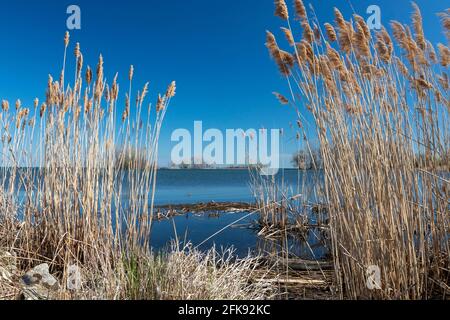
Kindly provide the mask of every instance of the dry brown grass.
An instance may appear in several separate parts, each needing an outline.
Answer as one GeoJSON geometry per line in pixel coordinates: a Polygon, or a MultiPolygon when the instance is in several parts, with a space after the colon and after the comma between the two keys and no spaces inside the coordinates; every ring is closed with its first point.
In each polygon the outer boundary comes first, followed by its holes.
{"type": "MultiPolygon", "coordinates": [[[[297,106],[298,114],[311,113],[315,121],[323,159],[327,200],[330,208],[331,227],[337,283],[341,296],[351,298],[408,299],[422,299],[448,296],[450,243],[449,184],[448,173],[442,172],[442,158],[450,151],[448,75],[448,47],[439,43],[438,55],[430,42],[426,40],[419,8],[414,4],[412,29],[398,22],[391,22],[393,40],[387,31],[372,32],[359,16],[347,22],[339,10],[335,8],[335,27],[325,23],[325,33],[320,32],[322,41],[304,35],[311,28],[311,24],[320,24],[313,11],[310,19],[302,17],[303,39],[295,42],[294,52],[288,53],[280,49],[273,34],[268,32],[267,47],[283,75],[288,77],[293,103],[299,93],[303,106],[297,106]],[[380,266],[382,285],[381,290],[368,290],[366,271],[370,265],[380,266]],[[424,169],[417,169],[417,154],[422,154],[419,167],[424,169]]],[[[277,7],[276,15],[287,21],[286,28],[293,34],[299,33],[298,27],[290,28],[287,12],[277,7]]],[[[448,13],[443,13],[444,30],[448,35],[448,13]]],[[[301,1],[295,1],[297,9],[301,1]]]]}
{"type": "Polygon", "coordinates": [[[175,245],[166,253],[159,255],[152,255],[130,260],[127,264],[128,276],[126,297],[136,299],[187,300],[256,300],[269,299],[275,296],[276,292],[275,286],[267,281],[253,281],[260,272],[257,257],[240,259],[236,259],[233,249],[228,249],[218,253],[214,247],[204,254],[189,244],[183,247],[175,245]]]}

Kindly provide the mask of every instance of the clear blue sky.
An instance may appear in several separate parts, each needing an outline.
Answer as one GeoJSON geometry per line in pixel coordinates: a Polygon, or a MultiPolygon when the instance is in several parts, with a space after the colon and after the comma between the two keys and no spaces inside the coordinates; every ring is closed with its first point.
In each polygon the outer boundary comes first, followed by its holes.
{"type": "MultiPolygon", "coordinates": [[[[177,80],[177,95],[168,114],[161,140],[161,164],[168,163],[171,148],[170,135],[175,128],[192,128],[194,120],[202,120],[205,128],[285,128],[285,142],[283,153],[293,153],[297,144],[291,139],[296,133],[289,129],[289,122],[295,122],[295,112],[279,105],[272,95],[272,91],[287,93],[285,80],[279,75],[265,48],[265,30],[279,31],[282,21],[273,16],[273,0],[248,0],[230,1],[208,0],[130,0],[124,1],[86,0],[66,1],[44,0],[37,1],[23,0],[7,1],[1,0],[0,5],[0,98],[12,101],[20,98],[24,104],[31,105],[35,96],[44,99],[48,73],[58,76],[62,60],[62,38],[66,29],[66,8],[71,4],[80,5],[82,12],[82,30],[70,32],[72,44],[80,41],[86,64],[95,66],[100,52],[105,58],[106,77],[110,79],[118,71],[124,89],[129,65],[134,64],[136,71],[135,85],[141,87],[147,80],[151,82],[150,95],[153,100],[157,91],[163,91],[171,80],[177,80]]],[[[393,18],[407,23],[412,10],[409,0],[351,0],[353,7],[358,14],[366,16],[366,8],[373,4],[379,5],[382,11],[382,23],[387,26],[393,18]]],[[[417,0],[424,17],[425,33],[432,42],[446,42],[435,13],[450,7],[450,0],[417,0]]],[[[320,20],[324,22],[333,19],[333,6],[339,7],[347,19],[353,12],[347,0],[305,0],[305,4],[312,3],[320,20]]]]}

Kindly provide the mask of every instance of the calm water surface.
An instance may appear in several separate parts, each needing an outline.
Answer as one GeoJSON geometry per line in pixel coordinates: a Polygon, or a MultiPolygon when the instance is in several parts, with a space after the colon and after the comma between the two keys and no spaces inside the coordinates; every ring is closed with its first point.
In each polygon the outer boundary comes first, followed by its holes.
{"type": "MultiPolygon", "coordinates": [[[[293,254],[306,258],[322,257],[327,251],[317,243],[320,235],[312,233],[306,237],[307,243],[298,239],[289,239],[285,241],[262,241],[257,235],[257,231],[248,227],[259,217],[257,213],[245,217],[249,212],[243,213],[219,213],[220,217],[211,217],[206,214],[201,215],[189,214],[155,222],[152,229],[151,244],[155,250],[166,248],[177,235],[179,240],[190,242],[195,246],[226,226],[244,217],[246,218],[238,222],[238,227],[229,227],[201,245],[199,249],[206,250],[215,245],[217,249],[233,246],[238,256],[246,256],[249,252],[262,251],[273,251],[282,246],[293,254]]],[[[163,170],[158,170],[155,204],[160,205],[192,204],[202,202],[255,202],[251,187],[251,178],[248,170],[163,170]]],[[[305,190],[313,189],[315,183],[322,179],[322,172],[318,171],[306,172],[304,177],[296,170],[281,170],[273,179],[285,190],[290,190],[289,195],[295,195],[299,193],[309,193],[305,190]]],[[[123,184],[122,205],[126,208],[128,194],[126,178],[123,184]]],[[[25,190],[20,190],[19,199],[25,197],[25,190]]],[[[314,197],[307,195],[307,199],[314,202],[314,197]]]]}
{"type": "MultiPolygon", "coordinates": [[[[216,232],[242,218],[236,226],[228,228],[201,245],[199,249],[206,250],[215,245],[218,250],[222,247],[234,247],[238,256],[245,256],[250,252],[278,250],[282,247],[294,255],[309,259],[323,257],[327,251],[320,243],[319,239],[320,235],[313,231],[307,237],[307,243],[299,239],[288,239],[288,241],[265,241],[259,238],[256,230],[246,227],[258,219],[257,213],[246,217],[248,212],[243,213],[224,213],[218,217],[210,217],[206,214],[200,215],[189,214],[172,219],[159,221],[154,223],[152,233],[152,246],[157,249],[166,247],[176,235],[180,241],[186,239],[194,245],[200,244],[216,232]]],[[[218,202],[255,202],[250,185],[250,175],[248,170],[161,170],[158,174],[156,200],[156,205],[179,204],[184,204],[213,201],[218,202]]],[[[297,194],[298,186],[304,183],[307,189],[313,186],[322,176],[321,172],[307,172],[305,177],[299,175],[298,170],[281,170],[275,179],[279,184],[283,184],[285,189],[291,190],[292,194],[297,194]]]]}

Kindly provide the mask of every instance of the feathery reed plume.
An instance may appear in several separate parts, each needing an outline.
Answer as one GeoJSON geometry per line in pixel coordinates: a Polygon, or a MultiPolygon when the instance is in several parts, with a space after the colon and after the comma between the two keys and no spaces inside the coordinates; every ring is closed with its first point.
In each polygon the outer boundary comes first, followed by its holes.
{"type": "Polygon", "coordinates": [[[335,22],[338,28],[344,30],[346,29],[346,22],[342,14],[339,9],[335,7],[334,10],[335,18],[335,22]]]}
{"type": "Polygon", "coordinates": [[[21,100],[19,99],[17,99],[15,105],[15,109],[18,110],[21,108],[21,100]]]}
{"type": "Polygon", "coordinates": [[[93,78],[93,74],[91,68],[88,66],[86,70],[86,81],[88,85],[88,87],[91,83],[93,78]]]}
{"type": "Polygon", "coordinates": [[[129,71],[129,81],[132,81],[134,73],[134,67],[135,66],[131,65],[129,71]]]}
{"type": "Polygon", "coordinates": [[[321,41],[321,31],[317,24],[315,22],[313,25],[313,30],[315,39],[317,43],[320,43],[321,41]]]}
{"type": "Polygon", "coordinates": [[[294,64],[294,57],[289,53],[280,49],[279,48],[276,42],[275,36],[271,32],[267,31],[267,37],[266,46],[269,50],[271,56],[276,62],[278,66],[281,73],[287,76],[291,74],[291,69],[294,64]]]}
{"type": "Polygon", "coordinates": [[[446,67],[450,65],[450,49],[446,46],[441,43],[438,43],[438,49],[440,58],[440,62],[443,67],[446,67]]]}
{"type": "Polygon", "coordinates": [[[149,82],[146,82],[144,86],[142,92],[140,96],[140,101],[138,101],[142,104],[148,92],[148,88],[149,82]]]}
{"type": "Polygon", "coordinates": [[[359,53],[364,56],[369,57],[370,55],[370,32],[363,18],[357,15],[353,15],[356,21],[356,32],[354,35],[354,42],[359,53]]]}
{"type": "Polygon", "coordinates": [[[393,35],[395,39],[404,50],[408,50],[409,46],[407,42],[407,36],[406,31],[402,24],[397,21],[391,21],[391,27],[393,31],[393,35]]]}
{"type": "Polygon", "coordinates": [[[40,112],[39,114],[41,119],[44,115],[47,107],[46,103],[42,103],[41,107],[40,108],[40,112]]]}
{"type": "Polygon", "coordinates": [[[422,51],[426,49],[426,43],[423,28],[422,16],[419,8],[415,2],[411,2],[414,9],[414,13],[412,15],[413,26],[415,33],[416,41],[422,51]]]}
{"type": "Polygon", "coordinates": [[[448,74],[444,72],[438,77],[438,81],[444,90],[448,90],[450,86],[448,74]]]}
{"type": "Polygon", "coordinates": [[[80,52],[77,60],[77,70],[76,68],[77,75],[79,75],[83,67],[83,65],[84,59],[82,54],[80,52]]]}
{"type": "Polygon", "coordinates": [[[388,33],[384,27],[383,27],[381,31],[376,34],[376,38],[377,40],[375,46],[378,53],[382,61],[389,63],[391,60],[392,55],[393,51],[393,44],[391,39],[388,33]]]}
{"type": "Polygon", "coordinates": [[[126,93],[125,102],[125,108],[122,117],[122,122],[126,122],[124,121],[128,118],[130,111],[130,98],[128,94],[129,93],[126,93]]]}
{"type": "Polygon", "coordinates": [[[304,20],[303,20],[301,24],[301,25],[303,29],[303,37],[307,42],[312,43],[313,43],[315,38],[314,33],[308,21],[304,20]]]}
{"type": "Polygon", "coordinates": [[[441,22],[444,28],[444,31],[447,39],[450,43],[450,14],[447,13],[449,12],[447,9],[447,12],[443,12],[438,14],[438,15],[441,19],[441,22]]]}
{"type": "Polygon", "coordinates": [[[67,48],[69,44],[70,36],[69,32],[67,31],[66,31],[64,39],[65,48],[67,48]]]}
{"type": "Polygon", "coordinates": [[[327,35],[328,38],[330,42],[333,42],[337,40],[337,37],[336,32],[334,28],[331,24],[327,23],[324,24],[327,35]]]}
{"type": "Polygon", "coordinates": [[[273,92],[273,94],[278,100],[282,105],[286,105],[290,102],[289,101],[286,97],[281,94],[277,92],[273,92]]]}
{"type": "Polygon", "coordinates": [[[343,63],[338,52],[327,43],[326,46],[327,49],[327,53],[331,66],[335,69],[339,70],[343,68],[343,63]]]}
{"type": "Polygon", "coordinates": [[[104,87],[103,86],[103,63],[104,65],[103,57],[101,54],[99,57],[99,61],[97,65],[96,76],[96,81],[94,87],[94,97],[96,101],[100,101],[104,87]]]}
{"type": "Polygon", "coordinates": [[[74,54],[75,58],[79,58],[81,53],[80,49],[80,45],[77,41],[74,51],[74,54]]]}
{"type": "Polygon", "coordinates": [[[170,85],[168,87],[165,94],[166,98],[169,99],[174,97],[176,93],[176,82],[174,81],[172,81],[170,85]]]}
{"type": "Polygon", "coordinates": [[[268,49],[271,56],[274,59],[277,54],[279,49],[277,44],[275,36],[269,31],[266,31],[266,44],[265,44],[268,49]]]}
{"type": "Polygon", "coordinates": [[[289,16],[287,6],[285,0],[275,0],[275,16],[277,16],[285,20],[289,20],[289,16]]]}
{"type": "Polygon", "coordinates": [[[114,102],[115,101],[118,99],[119,87],[119,86],[117,82],[118,74],[117,72],[113,80],[113,83],[111,89],[111,98],[114,102]]]}
{"type": "Polygon", "coordinates": [[[160,95],[158,95],[158,96],[156,107],[156,111],[158,112],[162,112],[160,111],[164,110],[165,98],[160,95]]]}
{"type": "Polygon", "coordinates": [[[371,38],[370,30],[367,25],[364,19],[360,16],[356,14],[354,14],[354,18],[356,22],[356,23],[359,27],[360,25],[361,31],[364,35],[364,37],[368,40],[372,39],[371,38]]]}
{"type": "Polygon", "coordinates": [[[304,4],[302,0],[295,0],[294,4],[295,10],[297,17],[301,20],[305,20],[307,19],[307,15],[306,10],[304,4]]]}
{"type": "Polygon", "coordinates": [[[346,21],[343,17],[342,13],[336,8],[334,8],[335,20],[337,27],[338,35],[338,39],[339,45],[341,50],[346,53],[350,53],[351,49],[352,49],[353,33],[353,28],[351,24],[346,21]]]}
{"type": "Polygon", "coordinates": [[[434,47],[431,42],[427,40],[426,42],[427,48],[427,54],[429,59],[433,64],[437,64],[438,62],[438,60],[436,52],[434,48],[434,47]]]}
{"type": "Polygon", "coordinates": [[[288,40],[289,45],[294,46],[295,44],[294,38],[292,33],[290,29],[282,27],[281,29],[285,35],[287,42],[288,40]]]}
{"type": "Polygon", "coordinates": [[[2,105],[1,103],[2,109],[3,111],[8,112],[9,108],[9,102],[6,100],[2,100],[2,105]]]}

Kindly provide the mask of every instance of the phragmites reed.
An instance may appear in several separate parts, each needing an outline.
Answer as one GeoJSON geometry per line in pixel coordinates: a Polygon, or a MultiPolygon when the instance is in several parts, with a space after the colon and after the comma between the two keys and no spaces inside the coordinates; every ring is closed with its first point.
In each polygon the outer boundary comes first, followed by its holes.
{"type": "Polygon", "coordinates": [[[284,28],[281,28],[283,32],[285,35],[286,39],[291,46],[294,46],[295,44],[294,38],[290,29],[286,28],[282,27],[284,28]]]}
{"type": "Polygon", "coordinates": [[[275,3],[275,15],[285,20],[287,20],[289,19],[289,15],[287,7],[285,0],[276,0],[275,3]]]}
{"type": "Polygon", "coordinates": [[[446,12],[439,13],[438,15],[441,19],[442,24],[444,28],[444,31],[446,35],[447,41],[449,41],[450,43],[450,9],[449,11],[448,8],[446,12]]]}
{"type": "Polygon", "coordinates": [[[327,23],[324,24],[327,36],[330,42],[333,42],[337,40],[337,37],[336,32],[334,28],[331,24],[327,23]]]}
{"type": "MultiPolygon", "coordinates": [[[[342,298],[413,299],[447,298],[450,264],[450,209],[448,205],[450,190],[448,175],[450,169],[449,102],[448,98],[450,53],[446,45],[439,43],[436,48],[426,39],[421,12],[417,5],[413,3],[412,28],[397,21],[391,21],[391,34],[384,28],[372,34],[362,16],[354,15],[353,22],[345,20],[339,9],[334,8],[335,26],[325,22],[324,29],[329,41],[317,41],[320,30],[309,31],[308,27],[318,21],[302,18],[303,39],[295,42],[295,52],[291,54],[279,48],[274,35],[268,31],[266,45],[282,74],[287,77],[294,107],[302,124],[308,112],[314,121],[310,132],[305,131],[303,139],[318,141],[323,162],[323,176],[330,226],[330,233],[335,273],[335,286],[342,298]],[[373,291],[368,284],[368,273],[374,266],[380,270],[381,286],[373,291]],[[286,65],[282,56],[295,56],[296,65],[286,65]]],[[[440,15],[447,38],[450,25],[448,10],[440,15]]],[[[286,97],[274,93],[281,103],[290,103],[286,97]]]]}
{"type": "Polygon", "coordinates": [[[169,85],[165,94],[165,96],[169,99],[174,97],[176,93],[176,82],[174,81],[172,81],[170,85],[169,85]]]}
{"type": "Polygon", "coordinates": [[[340,48],[343,52],[348,53],[352,50],[352,46],[354,30],[351,24],[345,20],[342,14],[339,10],[338,8],[334,8],[335,20],[335,22],[337,26],[338,36],[338,40],[340,48]]]}
{"type": "Polygon", "coordinates": [[[307,19],[307,15],[306,10],[304,4],[302,0],[295,0],[294,2],[294,6],[297,17],[301,20],[305,20],[307,19]]]}
{"type": "Polygon", "coordinates": [[[412,15],[412,23],[415,33],[416,41],[422,51],[426,49],[426,44],[425,37],[423,29],[422,16],[419,8],[416,3],[412,2],[413,8],[414,8],[414,12],[412,15]]]}
{"type": "Polygon", "coordinates": [[[79,58],[81,53],[80,46],[79,42],[78,44],[77,42],[74,50],[74,56],[77,58],[79,58]]]}
{"type": "Polygon", "coordinates": [[[8,112],[9,110],[9,102],[6,100],[2,100],[1,106],[3,111],[8,112]]]}
{"type": "Polygon", "coordinates": [[[156,108],[157,112],[159,112],[163,110],[164,110],[164,108],[165,98],[160,95],[159,94],[157,101],[156,108]]]}
{"type": "Polygon", "coordinates": [[[64,40],[65,48],[67,48],[69,44],[70,36],[69,32],[68,31],[65,33],[64,40]]]}
{"type": "Polygon", "coordinates": [[[271,32],[267,31],[266,37],[267,41],[266,42],[266,46],[269,50],[272,57],[276,62],[279,67],[281,73],[285,75],[290,75],[291,69],[293,67],[295,59],[291,54],[283,50],[279,49],[276,40],[274,36],[271,32]]]}
{"type": "Polygon", "coordinates": [[[440,57],[440,62],[443,67],[448,67],[450,64],[450,49],[446,46],[440,43],[438,45],[438,49],[440,57]]]}
{"type": "Polygon", "coordinates": [[[41,119],[44,115],[47,107],[48,106],[44,103],[43,102],[40,108],[40,117],[41,119]]]}
{"type": "Polygon", "coordinates": [[[307,42],[312,43],[314,42],[315,36],[313,30],[308,22],[309,21],[302,21],[301,25],[303,29],[303,37],[307,42]]]}
{"type": "Polygon", "coordinates": [[[134,73],[134,67],[135,66],[131,65],[129,71],[129,81],[132,81],[134,73]]]}
{"type": "MultiPolygon", "coordinates": [[[[154,212],[155,181],[158,167],[157,149],[160,131],[170,101],[175,95],[175,81],[170,84],[165,95],[158,98],[158,114],[156,118],[150,117],[151,110],[142,107],[142,102],[149,93],[149,87],[147,82],[138,97],[140,103],[134,111],[130,112],[130,99],[127,92],[124,113],[127,123],[123,126],[117,118],[122,113],[114,111],[118,108],[119,93],[118,74],[108,83],[105,78],[104,61],[100,55],[95,74],[87,67],[83,86],[83,57],[78,42],[75,46],[74,84],[64,84],[65,64],[58,82],[49,74],[47,85],[45,101],[40,104],[38,97],[33,102],[34,108],[24,108],[20,99],[15,102],[16,112],[10,113],[8,100],[1,101],[0,123],[0,226],[0,248],[14,250],[22,262],[17,266],[26,270],[41,261],[49,263],[51,269],[65,280],[69,274],[68,267],[75,264],[81,268],[97,273],[99,277],[123,286],[124,262],[132,253],[150,255],[150,233],[154,212]],[[141,130],[137,135],[132,131],[132,127],[141,130]]],[[[66,33],[63,46],[68,49],[70,36],[66,33]]],[[[116,297],[115,288],[108,292],[110,298],[116,297]]]]}
{"type": "Polygon", "coordinates": [[[381,28],[383,29],[375,35],[377,40],[375,46],[378,53],[383,62],[389,63],[391,61],[392,55],[394,49],[392,41],[389,34],[388,33],[385,28],[381,28]]]}
{"type": "Polygon", "coordinates": [[[273,94],[278,100],[281,104],[285,105],[289,103],[289,101],[286,97],[281,94],[277,92],[273,92],[273,94]]]}
{"type": "Polygon", "coordinates": [[[86,72],[86,81],[88,85],[90,85],[92,81],[93,77],[92,71],[90,67],[88,65],[86,72]]]}

